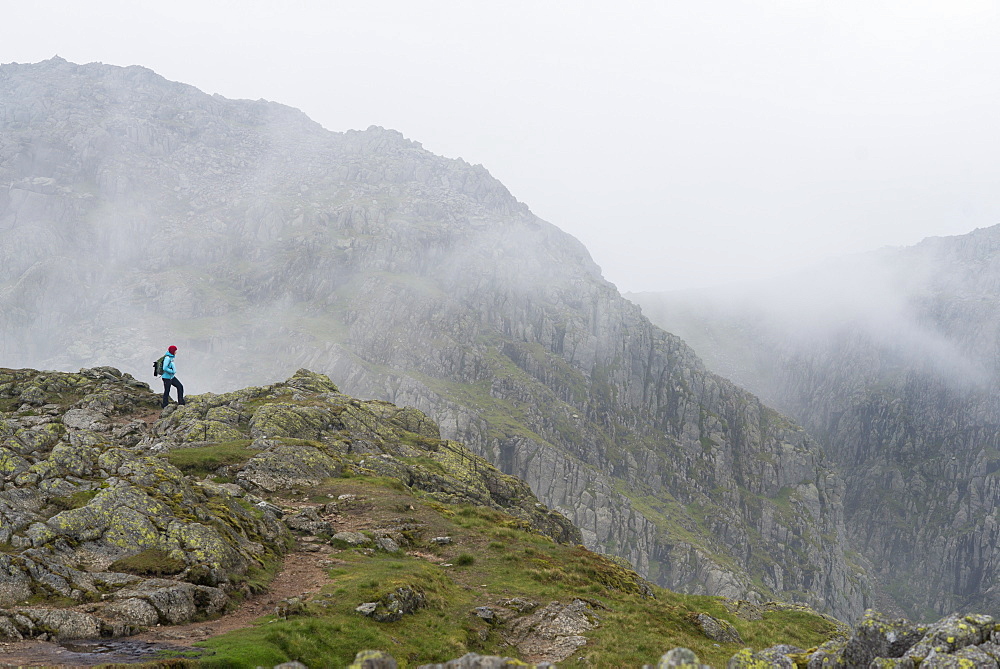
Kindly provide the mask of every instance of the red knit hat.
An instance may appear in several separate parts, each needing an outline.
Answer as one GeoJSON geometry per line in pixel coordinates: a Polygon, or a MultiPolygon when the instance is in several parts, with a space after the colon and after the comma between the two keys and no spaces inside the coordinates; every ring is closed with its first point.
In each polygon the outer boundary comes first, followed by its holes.
{"type": "Polygon", "coordinates": [[[176,352],[177,348],[176,346],[172,345],[167,348],[169,353],[173,354],[176,352]]]}

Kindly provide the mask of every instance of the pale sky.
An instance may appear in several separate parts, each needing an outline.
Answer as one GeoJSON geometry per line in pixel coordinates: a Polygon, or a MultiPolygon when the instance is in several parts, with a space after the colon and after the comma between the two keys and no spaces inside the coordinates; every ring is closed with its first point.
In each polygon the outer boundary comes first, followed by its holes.
{"type": "Polygon", "coordinates": [[[923,237],[959,234],[1000,222],[1000,0],[840,0],[524,1],[446,0],[260,1],[39,0],[4,3],[0,28],[0,63],[31,63],[58,55],[72,62],[145,66],[170,79],[231,98],[268,99],[298,108],[331,131],[378,125],[398,130],[436,154],[482,164],[538,215],[584,241],[608,279],[624,291],[669,290],[741,280],[803,266],[832,256],[918,242],[923,237]]]}

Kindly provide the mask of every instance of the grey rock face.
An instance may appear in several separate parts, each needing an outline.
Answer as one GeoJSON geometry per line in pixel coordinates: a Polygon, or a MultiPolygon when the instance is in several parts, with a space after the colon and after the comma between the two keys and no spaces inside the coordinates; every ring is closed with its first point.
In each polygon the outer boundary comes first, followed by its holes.
{"type": "Polygon", "coordinates": [[[697,620],[698,626],[706,636],[720,643],[743,643],[743,640],[734,626],[726,621],[717,619],[703,613],[698,615],[697,620]]]}
{"type": "Polygon", "coordinates": [[[82,639],[96,639],[102,636],[102,621],[97,617],[84,613],[67,610],[27,609],[23,609],[18,612],[32,621],[35,627],[53,630],[54,637],[61,640],[82,639]]]}
{"type": "MultiPolygon", "coordinates": [[[[441,436],[461,441],[511,475],[527,480],[542,502],[579,524],[588,547],[624,557],[651,580],[676,590],[764,600],[786,594],[846,618],[856,618],[870,602],[870,588],[863,564],[851,559],[843,522],[843,483],[803,431],[706,368],[683,342],[653,326],[607,282],[580,243],[534,215],[482,167],[436,157],[392,130],[329,133],[297,111],[272,103],[225,100],[161,78],[146,69],[52,62],[4,66],[0,80],[0,183],[0,294],[0,357],[15,364],[73,367],[107,359],[129,369],[146,370],[162,348],[160,314],[169,313],[188,339],[176,342],[199,366],[184,382],[236,387],[287,377],[288,370],[306,366],[333,375],[349,393],[415,407],[441,426],[441,436]],[[59,100],[42,115],[37,109],[47,99],[59,100]]],[[[277,447],[267,465],[240,480],[262,488],[318,478],[336,462],[293,468],[277,447]]],[[[191,427],[188,441],[230,438],[240,417],[225,414],[191,427]]],[[[294,392],[287,410],[301,439],[335,419],[294,408],[294,392]]],[[[483,493],[504,505],[519,489],[498,476],[483,493]]],[[[279,434],[262,416],[251,435],[264,441],[279,434]]],[[[42,394],[26,389],[18,401],[44,402],[42,394]]],[[[355,439],[351,453],[368,453],[365,439],[355,439]]],[[[416,423],[410,432],[435,440],[416,423]]]]}
{"type": "Polygon", "coordinates": [[[391,538],[387,537],[378,537],[374,540],[377,548],[388,553],[395,553],[401,551],[399,544],[391,538]]]}
{"type": "MultiPolygon", "coordinates": [[[[122,591],[116,596],[125,600],[138,599],[147,602],[165,623],[178,624],[192,620],[198,614],[214,615],[220,612],[229,600],[225,592],[217,588],[157,579],[149,579],[136,588],[122,591]]],[[[129,612],[137,610],[130,607],[129,612]]]]}
{"type": "Polygon", "coordinates": [[[789,655],[802,653],[803,649],[793,646],[782,644],[755,652],[747,652],[749,649],[732,657],[727,664],[727,669],[750,669],[756,667],[772,667],[776,669],[795,669],[795,662],[789,655]]]}
{"type": "Polygon", "coordinates": [[[333,528],[331,524],[321,519],[315,508],[307,508],[295,514],[287,516],[283,519],[285,523],[290,529],[313,534],[333,534],[333,528]]]}
{"type": "Polygon", "coordinates": [[[553,667],[556,666],[546,662],[538,664],[527,664],[517,659],[507,657],[491,656],[484,656],[474,653],[468,653],[462,657],[443,663],[420,665],[419,669],[511,669],[529,667],[553,667]]]}
{"type": "Polygon", "coordinates": [[[92,410],[86,409],[71,409],[64,414],[62,418],[63,424],[68,428],[73,429],[100,430],[107,429],[108,425],[107,416],[92,410]]]}
{"type": "Polygon", "coordinates": [[[689,649],[683,648],[676,648],[669,651],[662,656],[656,666],[656,669],[704,669],[709,666],[701,664],[696,654],[689,649]]]}
{"type": "Polygon", "coordinates": [[[371,650],[365,650],[357,653],[354,662],[350,665],[349,669],[397,669],[398,665],[394,658],[387,654],[381,651],[371,650]]]}
{"type": "Polygon", "coordinates": [[[371,544],[372,540],[363,534],[357,532],[345,531],[334,534],[332,538],[335,541],[340,541],[352,546],[361,546],[371,544]]]}
{"type": "Polygon", "coordinates": [[[1000,533],[994,515],[1000,501],[998,439],[1000,383],[997,296],[1000,292],[1000,227],[996,226],[953,238],[931,238],[910,248],[888,249],[782,282],[782,286],[757,285],[741,295],[635,296],[655,322],[685,337],[715,370],[739,382],[806,426],[822,443],[844,477],[845,524],[853,545],[873,564],[885,591],[883,601],[894,598],[900,609],[916,619],[928,619],[965,607],[1000,615],[997,565],[991,557],[1000,547],[1000,533]]]}
{"type": "Polygon", "coordinates": [[[866,666],[876,658],[899,658],[925,635],[926,629],[917,626],[904,619],[891,620],[876,612],[868,611],[863,619],[858,625],[856,631],[843,650],[843,659],[852,666],[866,666]]]}
{"type": "Polygon", "coordinates": [[[526,660],[534,662],[558,662],[567,658],[577,649],[586,644],[586,637],[582,634],[600,625],[599,617],[591,605],[581,600],[575,600],[568,604],[554,602],[530,614],[517,618],[511,622],[505,636],[508,641],[517,647],[521,654],[526,660]]]}
{"type": "Polygon", "coordinates": [[[382,596],[377,602],[360,604],[355,610],[379,622],[388,623],[397,621],[410,614],[426,606],[426,600],[423,593],[411,587],[403,586],[382,596]]]}
{"type": "Polygon", "coordinates": [[[105,612],[114,618],[136,627],[149,627],[154,626],[160,622],[160,614],[153,605],[144,599],[136,597],[131,597],[123,600],[112,602],[105,607],[105,612]]]}
{"type": "MultiPolygon", "coordinates": [[[[993,667],[997,665],[1000,649],[996,644],[996,623],[991,617],[977,614],[963,616],[953,615],[928,626],[917,626],[904,619],[892,620],[877,612],[868,611],[848,640],[831,642],[808,654],[807,665],[810,669],[839,666],[856,667],[993,667]]],[[[797,661],[801,662],[804,656],[800,650],[794,652],[797,661]]],[[[743,652],[742,657],[749,657],[749,652],[743,652]]]]}

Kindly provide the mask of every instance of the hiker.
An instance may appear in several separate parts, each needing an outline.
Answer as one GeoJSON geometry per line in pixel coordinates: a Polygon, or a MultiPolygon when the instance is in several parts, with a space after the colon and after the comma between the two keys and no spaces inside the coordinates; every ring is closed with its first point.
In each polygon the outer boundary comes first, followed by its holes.
{"type": "Polygon", "coordinates": [[[174,360],[177,349],[175,345],[168,346],[163,362],[162,380],[164,388],[161,408],[165,408],[169,403],[169,395],[171,386],[176,387],[177,391],[177,400],[179,405],[185,405],[183,386],[175,376],[176,372],[174,360]]]}

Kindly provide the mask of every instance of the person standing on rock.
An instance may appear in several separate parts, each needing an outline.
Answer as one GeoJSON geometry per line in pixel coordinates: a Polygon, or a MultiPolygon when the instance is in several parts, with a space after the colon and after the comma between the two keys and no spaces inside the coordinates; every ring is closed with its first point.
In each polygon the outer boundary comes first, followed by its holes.
{"type": "Polygon", "coordinates": [[[179,405],[185,405],[183,384],[176,378],[176,372],[174,360],[177,349],[176,345],[170,345],[164,357],[162,379],[164,388],[161,408],[165,408],[169,403],[169,393],[172,386],[177,389],[177,400],[179,405]]]}

